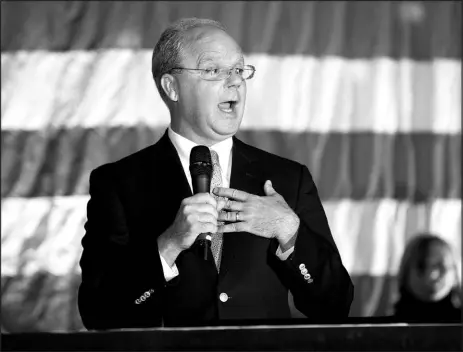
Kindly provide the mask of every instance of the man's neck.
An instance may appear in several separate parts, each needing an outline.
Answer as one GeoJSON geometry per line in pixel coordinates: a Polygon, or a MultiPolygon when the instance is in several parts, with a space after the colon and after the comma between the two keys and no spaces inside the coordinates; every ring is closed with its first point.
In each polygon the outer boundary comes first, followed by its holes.
{"type": "Polygon", "coordinates": [[[212,147],[214,145],[224,141],[232,137],[233,136],[228,136],[224,137],[221,139],[213,140],[202,137],[194,133],[188,132],[171,124],[170,127],[172,131],[181,136],[196,144],[197,145],[204,145],[208,147],[212,147]]]}

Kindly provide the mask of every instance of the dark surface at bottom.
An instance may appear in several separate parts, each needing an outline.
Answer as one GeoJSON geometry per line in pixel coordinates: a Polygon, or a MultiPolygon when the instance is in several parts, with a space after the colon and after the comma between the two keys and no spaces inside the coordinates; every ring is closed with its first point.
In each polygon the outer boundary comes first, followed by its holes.
{"type": "Polygon", "coordinates": [[[205,327],[199,328],[162,328],[139,330],[124,330],[100,332],[2,334],[2,351],[9,351],[144,351],[173,350],[196,351],[227,350],[245,351],[249,350],[284,351],[358,351],[362,350],[375,351],[462,351],[461,324],[431,325],[381,324],[363,324],[361,325],[278,325],[205,327]]]}

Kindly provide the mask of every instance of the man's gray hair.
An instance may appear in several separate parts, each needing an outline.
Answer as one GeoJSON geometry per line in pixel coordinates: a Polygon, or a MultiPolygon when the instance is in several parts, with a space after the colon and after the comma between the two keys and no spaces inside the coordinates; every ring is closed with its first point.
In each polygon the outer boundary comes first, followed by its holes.
{"type": "Polygon", "coordinates": [[[192,18],[185,18],[177,21],[168,26],[161,35],[161,36],[154,49],[152,57],[152,75],[162,99],[166,102],[166,95],[161,85],[161,79],[162,75],[169,72],[174,67],[178,67],[180,64],[182,52],[187,45],[185,33],[189,30],[197,27],[206,26],[213,26],[225,31],[226,31],[225,27],[218,21],[208,19],[192,18]]]}

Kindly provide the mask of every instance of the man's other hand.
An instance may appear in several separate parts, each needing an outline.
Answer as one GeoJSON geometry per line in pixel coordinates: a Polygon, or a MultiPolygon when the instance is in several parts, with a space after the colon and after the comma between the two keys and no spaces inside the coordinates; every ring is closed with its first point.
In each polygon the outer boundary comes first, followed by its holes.
{"type": "Polygon", "coordinates": [[[264,185],[265,196],[258,196],[242,191],[230,188],[217,187],[213,191],[214,195],[227,198],[226,200],[220,200],[218,206],[219,213],[218,220],[226,222],[226,224],[219,227],[219,231],[226,232],[248,232],[266,238],[277,238],[281,245],[286,244],[298,230],[300,222],[299,218],[288,205],[282,196],[276,192],[272,185],[271,181],[267,180],[264,185]]]}

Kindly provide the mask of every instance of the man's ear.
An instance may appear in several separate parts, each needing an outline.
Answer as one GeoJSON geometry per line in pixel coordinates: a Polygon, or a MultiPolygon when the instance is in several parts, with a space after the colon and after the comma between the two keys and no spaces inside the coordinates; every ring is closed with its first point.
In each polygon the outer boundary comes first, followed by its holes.
{"type": "Polygon", "coordinates": [[[164,74],[161,78],[161,86],[167,96],[170,100],[175,102],[178,101],[178,94],[177,83],[174,76],[173,76],[169,74],[164,74]]]}

